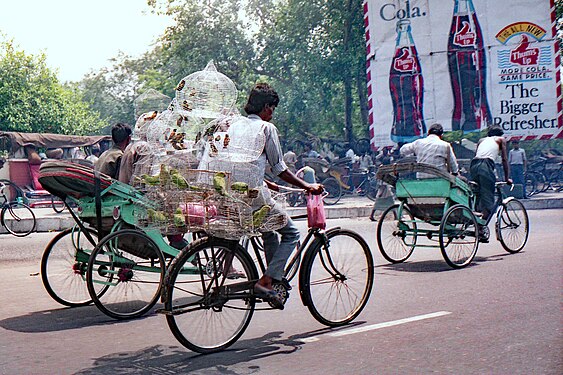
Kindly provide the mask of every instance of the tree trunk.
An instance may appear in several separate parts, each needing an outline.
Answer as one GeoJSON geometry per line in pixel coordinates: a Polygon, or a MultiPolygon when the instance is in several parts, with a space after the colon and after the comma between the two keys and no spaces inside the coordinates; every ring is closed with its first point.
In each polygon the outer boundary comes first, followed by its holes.
{"type": "Polygon", "coordinates": [[[368,106],[367,85],[367,80],[365,66],[365,62],[362,58],[362,61],[358,65],[356,82],[359,100],[360,110],[362,123],[365,130],[366,137],[369,138],[369,110],[368,106]]]}
{"type": "MultiPolygon", "coordinates": [[[[345,106],[345,140],[352,146],[354,141],[354,137],[352,119],[352,105],[353,101],[352,96],[352,72],[350,67],[348,64],[344,69],[344,80],[345,106]]],[[[353,18],[352,11],[352,0],[348,0],[346,8],[346,19],[344,27],[344,36],[343,40],[344,44],[344,50],[346,55],[350,52],[351,28],[351,23],[353,18]]]]}

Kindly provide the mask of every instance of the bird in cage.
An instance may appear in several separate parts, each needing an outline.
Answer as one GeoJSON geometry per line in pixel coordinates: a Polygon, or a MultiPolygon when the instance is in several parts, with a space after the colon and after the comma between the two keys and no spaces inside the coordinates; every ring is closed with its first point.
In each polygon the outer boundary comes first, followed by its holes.
{"type": "Polygon", "coordinates": [[[184,144],[185,135],[187,135],[183,132],[181,133],[179,133],[175,134],[174,138],[171,138],[169,141],[175,150],[182,150],[186,148],[184,144]]]}
{"type": "Polygon", "coordinates": [[[271,206],[267,205],[264,205],[257,210],[253,212],[253,225],[255,228],[260,226],[265,218],[271,210],[271,206]]]}
{"type": "Polygon", "coordinates": [[[187,111],[192,111],[192,109],[189,104],[186,100],[184,100],[181,105],[182,108],[187,111]]]}
{"type": "Polygon", "coordinates": [[[213,139],[212,138],[209,142],[209,147],[210,145],[209,152],[209,156],[213,157],[218,155],[218,150],[213,141],[213,139]]]}
{"type": "Polygon", "coordinates": [[[226,174],[223,172],[216,172],[213,178],[213,185],[217,193],[218,193],[222,196],[225,196],[227,193],[226,174]]]}
{"type": "Polygon", "coordinates": [[[228,134],[227,134],[226,133],[223,141],[223,148],[227,148],[228,144],[229,146],[230,138],[228,134]]]}
{"type": "Polygon", "coordinates": [[[176,89],[177,91],[181,91],[184,87],[186,82],[184,81],[186,80],[181,80],[177,86],[176,89]]]}

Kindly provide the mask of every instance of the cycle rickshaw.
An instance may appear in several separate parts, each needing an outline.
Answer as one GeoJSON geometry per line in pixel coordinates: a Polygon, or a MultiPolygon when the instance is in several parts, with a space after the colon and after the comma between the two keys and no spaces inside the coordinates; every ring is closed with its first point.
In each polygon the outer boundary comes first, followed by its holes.
{"type": "MultiPolygon", "coordinates": [[[[42,261],[42,276],[46,289],[54,299],[68,306],[86,305],[92,301],[106,314],[118,319],[137,317],[150,310],[161,295],[165,307],[159,311],[166,315],[169,326],[181,343],[193,350],[205,353],[221,350],[233,344],[243,333],[250,321],[258,303],[268,301],[255,294],[253,287],[259,276],[255,263],[240,242],[242,236],[257,236],[257,231],[279,223],[280,215],[256,215],[244,201],[253,191],[231,182],[229,173],[186,169],[161,173],[157,182],[146,177],[144,192],[102,176],[96,176],[92,170],[68,163],[46,163],[42,170],[41,181],[47,189],[59,196],[76,200],[79,214],[69,210],[78,225],[57,235],[46,248],[42,261]],[[181,251],[171,248],[163,238],[166,233],[204,233],[181,251]],[[110,225],[101,222],[109,218],[110,225]]],[[[304,242],[289,261],[286,272],[291,273],[302,256],[299,276],[299,291],[303,302],[320,323],[330,326],[338,326],[354,320],[366,305],[370,294],[374,275],[372,254],[363,238],[354,232],[339,228],[324,230],[311,228],[304,242]]]]}
{"type": "MultiPolygon", "coordinates": [[[[415,163],[399,163],[380,167],[376,177],[395,187],[398,202],[390,207],[381,215],[377,229],[377,244],[385,259],[392,263],[400,263],[408,259],[416,247],[425,248],[439,248],[447,264],[454,268],[461,268],[469,265],[475,256],[480,242],[488,241],[489,235],[487,226],[494,215],[485,220],[474,211],[478,186],[473,183],[467,183],[461,179],[430,165],[415,163]],[[424,174],[423,178],[416,178],[415,174],[424,174]],[[422,244],[420,239],[428,239],[422,244]]],[[[496,214],[495,230],[497,239],[507,252],[514,253],[521,251],[527,242],[529,230],[528,215],[522,203],[513,197],[504,199],[502,189],[503,183],[497,183],[495,208],[496,214]]]]}

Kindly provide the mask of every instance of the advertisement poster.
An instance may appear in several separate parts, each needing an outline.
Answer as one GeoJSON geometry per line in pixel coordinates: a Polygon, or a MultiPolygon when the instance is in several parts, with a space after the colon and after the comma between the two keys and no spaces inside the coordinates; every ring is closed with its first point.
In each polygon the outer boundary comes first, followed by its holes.
{"type": "Polygon", "coordinates": [[[492,124],[501,126],[508,138],[525,140],[563,138],[563,117],[559,46],[556,39],[556,20],[553,0],[510,0],[501,2],[482,0],[366,0],[364,4],[364,19],[366,31],[369,116],[372,149],[410,142],[425,135],[432,123],[441,123],[445,130],[479,131],[492,124]]]}

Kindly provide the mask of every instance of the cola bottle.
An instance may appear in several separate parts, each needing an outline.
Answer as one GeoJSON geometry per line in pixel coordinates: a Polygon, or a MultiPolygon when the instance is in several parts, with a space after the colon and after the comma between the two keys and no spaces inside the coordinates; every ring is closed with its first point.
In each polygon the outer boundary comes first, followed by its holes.
{"type": "Polygon", "coordinates": [[[411,142],[424,136],[426,132],[426,127],[423,116],[423,77],[417,51],[411,33],[411,25],[409,20],[399,20],[396,27],[397,34],[395,51],[390,70],[389,84],[392,100],[394,113],[393,122],[391,133],[391,141],[398,143],[402,143],[411,142]]]}
{"type": "Polygon", "coordinates": [[[450,76],[454,99],[454,105],[452,117],[452,130],[461,130],[465,132],[479,131],[491,123],[491,113],[487,99],[486,86],[486,59],[482,32],[471,0],[455,0],[454,12],[448,40],[448,46],[447,51],[450,76]]]}

